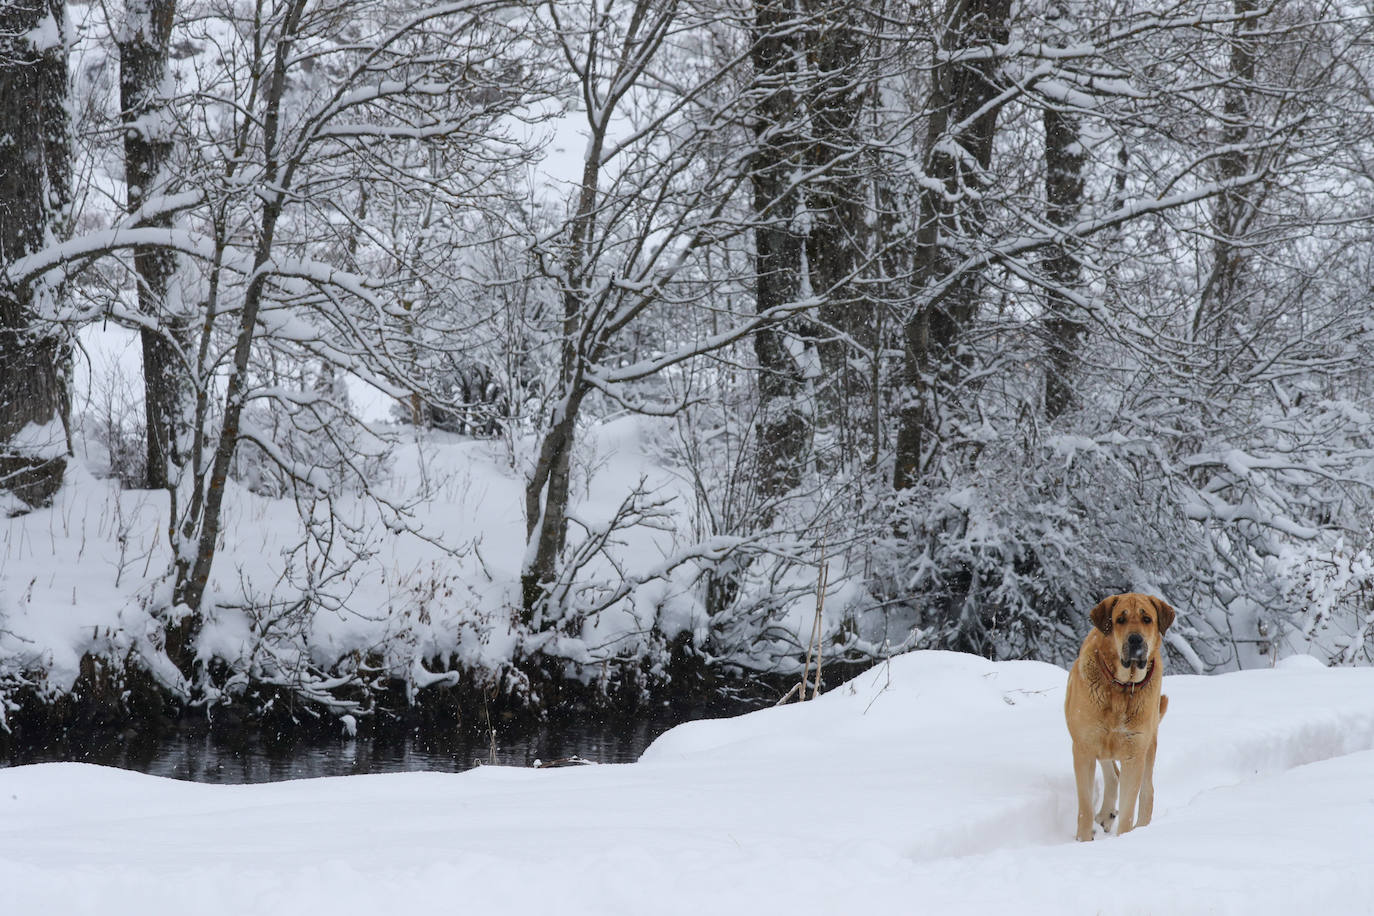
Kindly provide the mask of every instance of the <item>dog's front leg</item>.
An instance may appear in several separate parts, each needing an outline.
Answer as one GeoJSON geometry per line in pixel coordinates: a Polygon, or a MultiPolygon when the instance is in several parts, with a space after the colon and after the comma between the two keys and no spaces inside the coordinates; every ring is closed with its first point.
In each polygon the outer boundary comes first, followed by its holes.
{"type": "Polygon", "coordinates": [[[1129,832],[1134,826],[1137,801],[1140,794],[1145,768],[1145,754],[1138,754],[1122,761],[1120,782],[1121,782],[1119,805],[1120,816],[1118,830],[1118,836],[1129,832]]]}
{"type": "Polygon", "coordinates": [[[1105,833],[1110,833],[1113,822],[1118,817],[1118,773],[1116,763],[1109,759],[1101,759],[1099,762],[1103,777],[1104,790],[1102,800],[1096,816],[1096,821],[1102,828],[1105,833]]]}
{"type": "Polygon", "coordinates": [[[1077,742],[1073,742],[1073,758],[1077,795],[1077,825],[1076,840],[1081,841],[1092,841],[1093,835],[1092,790],[1096,759],[1094,754],[1077,742]]]}
{"type": "Polygon", "coordinates": [[[1157,735],[1152,740],[1146,754],[1143,770],[1143,776],[1139,804],[1138,826],[1144,827],[1151,822],[1154,801],[1153,774],[1157,749],[1157,735]]]}

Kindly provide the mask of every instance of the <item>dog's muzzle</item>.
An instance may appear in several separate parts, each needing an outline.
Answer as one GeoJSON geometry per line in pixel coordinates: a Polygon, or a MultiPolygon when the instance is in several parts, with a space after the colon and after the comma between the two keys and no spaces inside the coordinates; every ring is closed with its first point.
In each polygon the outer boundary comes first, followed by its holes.
{"type": "Polygon", "coordinates": [[[1148,648],[1145,640],[1139,633],[1132,633],[1128,637],[1123,648],[1122,665],[1128,668],[1145,667],[1148,663],[1148,648]]]}

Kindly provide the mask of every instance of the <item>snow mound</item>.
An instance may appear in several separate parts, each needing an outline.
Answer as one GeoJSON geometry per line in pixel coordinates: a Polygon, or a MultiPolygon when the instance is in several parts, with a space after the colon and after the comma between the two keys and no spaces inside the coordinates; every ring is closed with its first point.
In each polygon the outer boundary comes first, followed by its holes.
{"type": "MultiPolygon", "coordinates": [[[[838,740],[864,741],[867,737],[883,743],[913,730],[967,720],[969,716],[1005,716],[1020,703],[1042,703],[1065,685],[1065,670],[1046,663],[1019,661],[995,663],[974,655],[942,651],[920,651],[898,656],[869,670],[812,702],[792,704],[728,719],[696,721],[679,726],[659,737],[643,754],[643,761],[682,759],[708,754],[789,754],[806,745],[831,746],[838,740]]],[[[1062,691],[1054,703],[1062,706],[1062,691]]]]}

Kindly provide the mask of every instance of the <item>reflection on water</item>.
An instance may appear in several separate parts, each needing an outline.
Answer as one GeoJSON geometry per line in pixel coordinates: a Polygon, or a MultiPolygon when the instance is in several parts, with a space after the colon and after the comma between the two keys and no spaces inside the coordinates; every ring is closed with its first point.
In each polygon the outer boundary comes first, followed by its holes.
{"type": "Polygon", "coordinates": [[[489,736],[464,736],[436,741],[410,737],[364,737],[294,742],[286,745],[220,740],[202,732],[184,731],[141,742],[134,734],[96,746],[78,746],[21,750],[0,766],[56,761],[78,761],[119,767],[161,776],[206,783],[256,783],[315,777],[410,771],[455,772],[486,764],[536,766],[576,757],[599,763],[634,762],[653,739],[677,722],[669,719],[650,719],[619,723],[561,723],[506,736],[497,732],[494,750],[489,736]]]}

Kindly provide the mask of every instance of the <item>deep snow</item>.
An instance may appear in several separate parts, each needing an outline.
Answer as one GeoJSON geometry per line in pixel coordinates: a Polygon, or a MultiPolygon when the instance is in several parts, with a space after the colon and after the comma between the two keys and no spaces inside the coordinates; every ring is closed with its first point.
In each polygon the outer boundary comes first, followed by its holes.
{"type": "Polygon", "coordinates": [[[1374,669],[1326,669],[1304,656],[1281,662],[1276,669],[1165,678],[1171,707],[1161,729],[1155,822],[1127,836],[1072,843],[1074,798],[1067,731],[1062,723],[1063,669],[1036,662],[995,663],[954,653],[916,652],[881,665],[814,702],[679,726],[653,744],[638,763],[555,770],[486,767],[460,774],[417,773],[333,778],[250,786],[203,786],[84,765],[50,764],[0,770],[0,881],[8,912],[132,914],[395,913],[465,911],[509,914],[1012,913],[1374,913],[1374,669]]]}

